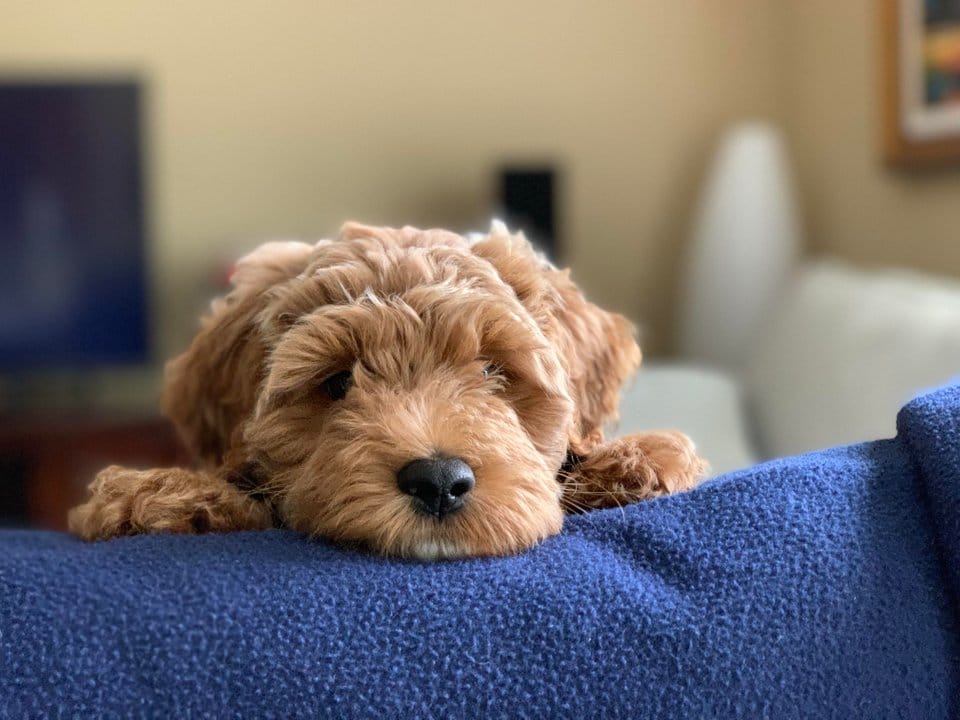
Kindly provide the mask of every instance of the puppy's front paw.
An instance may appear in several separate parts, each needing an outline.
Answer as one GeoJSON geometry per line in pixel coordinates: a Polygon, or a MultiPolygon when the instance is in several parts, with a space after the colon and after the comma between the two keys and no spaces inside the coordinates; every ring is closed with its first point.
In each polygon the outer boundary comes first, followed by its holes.
{"type": "Polygon", "coordinates": [[[614,507],[692,488],[706,475],[707,465],[696,453],[693,442],[684,434],[676,431],[659,431],[630,435],[600,444],[591,450],[590,454],[573,463],[564,478],[564,503],[571,510],[614,507]]]}
{"type": "Polygon", "coordinates": [[[683,491],[694,487],[706,476],[709,465],[697,455],[695,445],[688,436],[678,431],[667,430],[635,434],[620,439],[626,443],[628,448],[632,445],[639,449],[655,475],[656,481],[655,494],[659,495],[683,491]]]}
{"type": "Polygon", "coordinates": [[[116,466],[111,466],[99,472],[92,483],[88,487],[89,499],[84,503],[70,510],[68,517],[68,526],[70,531],[86,540],[98,540],[136,533],[131,522],[133,500],[148,471],[138,471],[116,466]]]}
{"type": "Polygon", "coordinates": [[[271,512],[265,504],[252,499],[221,479],[181,469],[134,470],[112,465],[100,472],[89,487],[90,497],[87,502],[71,510],[68,517],[69,530],[87,540],[106,539],[119,536],[157,532],[196,533],[269,528],[272,524],[271,512]]]}

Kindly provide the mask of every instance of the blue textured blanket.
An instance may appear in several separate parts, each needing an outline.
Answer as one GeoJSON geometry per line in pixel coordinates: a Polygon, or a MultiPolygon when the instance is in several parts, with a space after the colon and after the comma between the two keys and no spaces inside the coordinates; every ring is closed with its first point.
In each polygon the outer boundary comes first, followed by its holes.
{"type": "Polygon", "coordinates": [[[688,494],[569,519],[563,534],[516,558],[423,564],[378,559],[278,531],[199,537],[140,537],[88,545],[64,535],[38,532],[0,532],[0,714],[4,717],[225,717],[960,718],[960,388],[948,388],[915,400],[900,413],[898,438],[773,462],[715,480],[688,494]]]}

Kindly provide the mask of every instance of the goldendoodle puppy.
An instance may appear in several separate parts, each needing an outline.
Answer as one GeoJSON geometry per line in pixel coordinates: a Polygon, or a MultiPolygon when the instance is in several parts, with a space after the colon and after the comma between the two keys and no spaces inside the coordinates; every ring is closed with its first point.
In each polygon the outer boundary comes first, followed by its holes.
{"type": "Polygon", "coordinates": [[[88,540],[148,532],[192,532],[260,529],[278,525],[393,555],[426,559],[508,554],[522,550],[561,530],[563,513],[632,502],[692,487],[705,472],[691,442],[679,432],[650,432],[604,442],[603,423],[615,419],[620,386],[639,366],[641,355],[627,320],[587,302],[568,275],[547,263],[523,238],[495,222],[489,234],[468,239],[445,231],[345,226],[338,240],[317,243],[281,242],[267,243],[239,262],[230,294],[214,303],[190,349],[168,364],[163,407],[202,466],[198,470],[105,468],[90,486],[90,499],[70,512],[70,529],[88,540]]]}

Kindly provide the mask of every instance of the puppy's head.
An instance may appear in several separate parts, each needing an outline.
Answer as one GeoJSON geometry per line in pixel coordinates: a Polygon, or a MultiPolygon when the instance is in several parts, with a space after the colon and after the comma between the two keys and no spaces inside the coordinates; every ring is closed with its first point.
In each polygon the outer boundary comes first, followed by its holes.
{"type": "MultiPolygon", "coordinates": [[[[507,554],[527,547],[560,530],[562,514],[557,473],[577,423],[563,348],[543,331],[551,319],[535,315],[547,305],[529,302],[530,293],[552,293],[536,265],[511,271],[516,280],[510,285],[489,258],[460,236],[434,231],[394,230],[348,225],[339,240],[312,245],[269,244],[240,264],[235,291],[218,305],[188,352],[170,364],[165,406],[195,451],[214,465],[246,463],[256,468],[285,523],[296,530],[341,541],[356,542],[386,554],[425,558],[507,554]]],[[[525,248],[524,262],[536,257],[525,248]]]]}

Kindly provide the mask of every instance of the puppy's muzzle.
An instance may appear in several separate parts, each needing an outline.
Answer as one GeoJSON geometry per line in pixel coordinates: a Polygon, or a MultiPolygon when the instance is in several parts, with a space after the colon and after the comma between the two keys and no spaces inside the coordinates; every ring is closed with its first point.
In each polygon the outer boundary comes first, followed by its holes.
{"type": "Polygon", "coordinates": [[[474,488],[475,480],[472,469],[462,459],[446,457],[433,457],[412,460],[397,472],[397,483],[401,492],[411,496],[415,508],[419,511],[433,516],[440,520],[463,507],[465,496],[474,488]]]}

